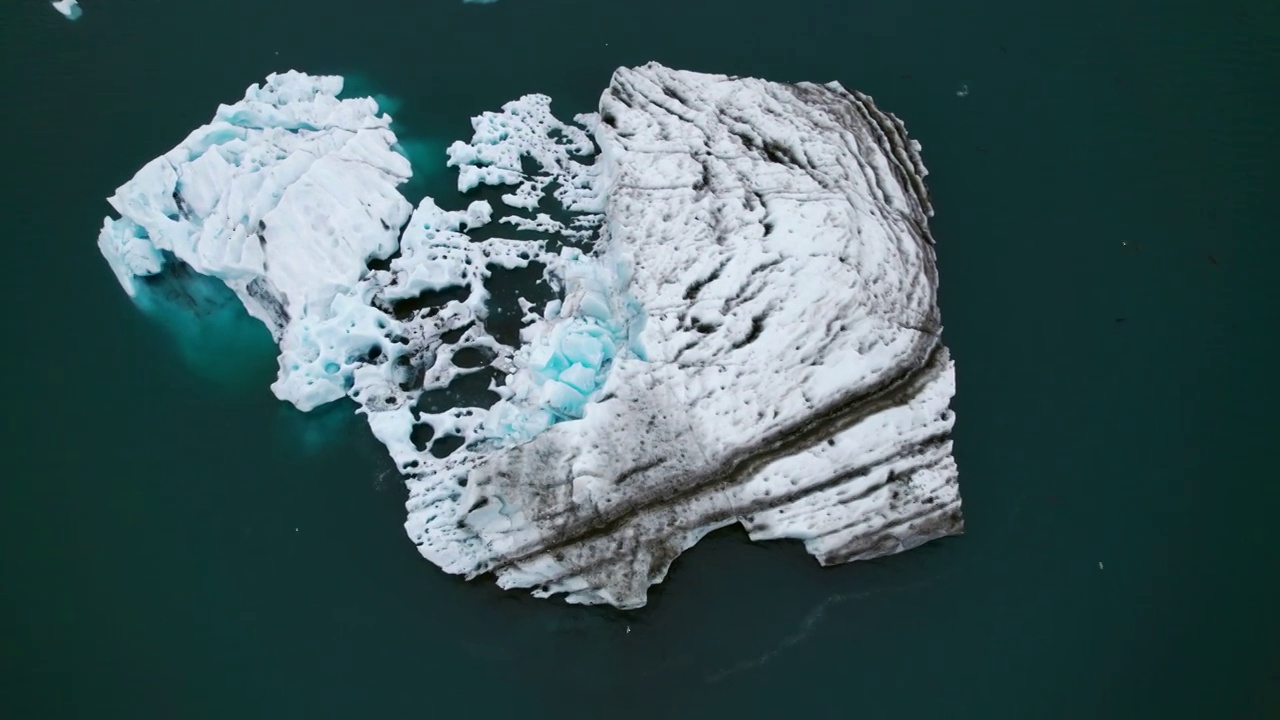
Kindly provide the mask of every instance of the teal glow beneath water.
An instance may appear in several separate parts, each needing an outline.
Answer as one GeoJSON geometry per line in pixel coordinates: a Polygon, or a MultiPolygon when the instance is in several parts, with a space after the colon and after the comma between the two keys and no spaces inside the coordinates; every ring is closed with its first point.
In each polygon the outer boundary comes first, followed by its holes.
{"type": "Polygon", "coordinates": [[[249,316],[235,294],[220,281],[191,272],[183,272],[179,277],[167,270],[158,277],[134,280],[137,291],[135,301],[139,309],[171,338],[174,348],[185,364],[200,378],[237,391],[261,393],[275,375],[277,349],[267,328],[258,320],[249,316]]]}

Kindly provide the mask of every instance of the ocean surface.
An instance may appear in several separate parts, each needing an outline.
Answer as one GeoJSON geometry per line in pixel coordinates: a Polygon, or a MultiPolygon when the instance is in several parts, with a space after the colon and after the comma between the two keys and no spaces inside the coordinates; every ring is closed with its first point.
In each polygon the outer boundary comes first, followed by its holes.
{"type": "Polygon", "coordinates": [[[482,6],[451,0],[83,0],[84,17],[69,23],[42,0],[0,2],[0,134],[5,152],[2,177],[6,418],[0,486],[0,707],[1,718],[383,718],[398,717],[1280,718],[1280,554],[1276,538],[1280,472],[1267,446],[1276,442],[1280,248],[1271,211],[1277,189],[1276,82],[1280,77],[1280,5],[1271,0],[1075,0],[1068,2],[653,0],[646,2],[508,0],[482,6]],[[576,608],[447,576],[420,557],[402,530],[404,492],[384,451],[346,404],[304,415],[270,395],[275,366],[267,332],[229,310],[195,317],[133,306],[98,253],[95,240],[114,189],[270,71],[346,74],[352,91],[384,97],[415,160],[414,192],[455,204],[442,147],[470,135],[469,117],[531,91],[550,94],[561,116],[592,109],[615,67],[654,61],[686,69],[790,80],[837,81],[870,94],[921,142],[934,197],[946,340],[959,366],[955,440],[968,532],[889,559],[821,570],[797,543],[750,544],[739,530],[718,531],[681,558],[641,612],[576,608]]]}

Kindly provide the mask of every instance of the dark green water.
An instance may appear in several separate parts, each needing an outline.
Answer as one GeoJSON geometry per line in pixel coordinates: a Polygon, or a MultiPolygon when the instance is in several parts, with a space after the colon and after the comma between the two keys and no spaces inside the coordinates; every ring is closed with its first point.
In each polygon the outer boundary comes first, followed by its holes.
{"type": "MultiPolygon", "coordinates": [[[[70,24],[39,0],[0,3],[0,134],[6,145],[3,179],[7,417],[0,488],[0,717],[11,718],[643,717],[1271,718],[1280,716],[1280,555],[1274,535],[1279,473],[1265,446],[1276,434],[1277,245],[1270,212],[1277,160],[1275,82],[1280,76],[1280,6],[1261,0],[1089,0],[1010,3],[655,0],[647,3],[511,0],[479,7],[448,0],[84,0],[85,17],[70,24]],[[291,68],[358,75],[362,89],[398,99],[397,130],[426,155],[469,133],[469,117],[527,92],[548,92],[563,115],[591,108],[615,66],[655,60],[689,69],[842,83],[870,93],[922,142],[936,204],[946,339],[959,363],[956,444],[969,533],[888,560],[823,570],[793,544],[749,545],[739,532],[718,532],[681,559],[646,609],[634,614],[566,607],[447,577],[419,557],[401,530],[403,494],[380,447],[347,408],[306,416],[275,401],[268,389],[275,369],[264,336],[241,327],[234,336],[147,316],[128,302],[94,245],[108,194],[266,73],[291,68]]],[[[453,175],[418,164],[419,192],[448,189],[453,175]]]]}

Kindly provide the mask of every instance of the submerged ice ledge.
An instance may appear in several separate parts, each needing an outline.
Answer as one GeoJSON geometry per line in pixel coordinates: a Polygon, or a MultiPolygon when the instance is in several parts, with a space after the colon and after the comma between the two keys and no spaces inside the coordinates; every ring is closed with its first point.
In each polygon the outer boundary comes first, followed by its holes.
{"type": "Polygon", "coordinates": [[[82,10],[79,6],[77,0],[52,0],[51,4],[55,9],[70,20],[76,20],[81,16],[82,10]]]}
{"type": "Polygon", "coordinates": [[[942,342],[925,170],[900,121],[838,85],[787,84],[678,71],[653,64],[617,70],[595,113],[564,122],[552,115],[550,98],[532,94],[473,119],[474,136],[447,151],[462,193],[484,184],[508,188],[497,207],[479,199],[462,210],[445,210],[428,197],[414,210],[397,189],[411,174],[386,117],[369,98],[339,99],[343,80],[293,72],[271,76],[120,188],[99,238],[101,251],[130,295],[169,266],[186,267],[224,282],[281,345],[275,395],[305,410],[345,397],[353,398],[404,474],[409,490],[406,530],[425,557],[452,574],[495,576],[500,586],[627,608],[640,606],[677,556],[713,529],[740,522],[754,539],[797,538],[825,565],[890,554],[963,530],[956,467],[951,455],[953,364],[942,342]],[[513,324],[491,296],[536,292],[526,277],[539,271],[556,296],[545,302],[515,297],[521,317],[513,324]]]}

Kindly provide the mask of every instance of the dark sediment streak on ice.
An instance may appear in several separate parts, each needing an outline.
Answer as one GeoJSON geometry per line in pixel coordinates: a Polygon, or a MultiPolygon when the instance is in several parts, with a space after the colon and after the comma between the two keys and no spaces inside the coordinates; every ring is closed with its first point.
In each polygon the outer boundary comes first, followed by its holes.
{"type": "Polygon", "coordinates": [[[581,421],[553,427],[530,442],[486,458],[471,471],[467,497],[519,508],[525,529],[474,527],[486,552],[467,573],[493,572],[505,584],[628,607],[643,604],[647,587],[663,578],[672,560],[711,529],[740,521],[756,539],[798,537],[826,564],[890,554],[963,529],[951,446],[953,366],[942,343],[924,167],[899,121],[877,109],[868,97],[835,86],[787,85],[676,72],[652,65],[618,72],[601,102],[597,137],[609,180],[605,252],[625,257],[635,268],[630,290],[647,312],[646,361],[624,356],[615,362],[604,399],[581,421]]]}

